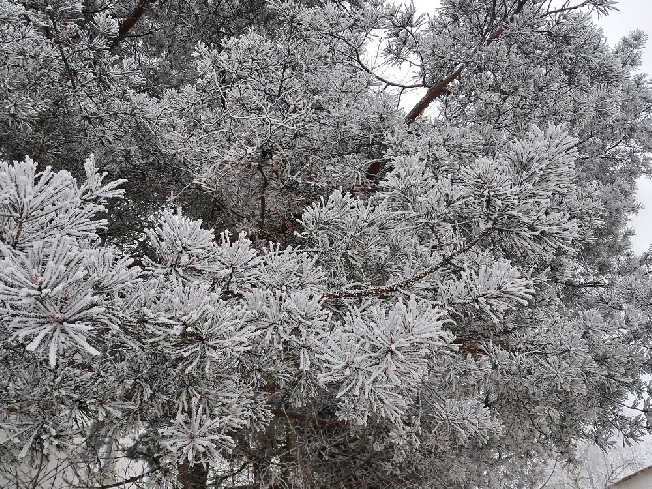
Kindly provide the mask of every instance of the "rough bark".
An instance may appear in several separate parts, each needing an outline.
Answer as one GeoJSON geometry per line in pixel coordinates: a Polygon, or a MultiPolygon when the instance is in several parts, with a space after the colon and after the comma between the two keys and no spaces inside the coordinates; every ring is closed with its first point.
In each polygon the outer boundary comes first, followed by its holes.
{"type": "Polygon", "coordinates": [[[208,468],[201,464],[190,465],[187,461],[178,465],[178,473],[177,480],[181,485],[181,489],[205,489],[208,481],[208,468]]]}
{"type": "Polygon", "coordinates": [[[119,41],[126,37],[129,32],[139,21],[146,11],[148,7],[156,2],[156,0],[140,0],[137,5],[132,11],[129,15],[120,25],[118,38],[115,41],[119,41]]]}

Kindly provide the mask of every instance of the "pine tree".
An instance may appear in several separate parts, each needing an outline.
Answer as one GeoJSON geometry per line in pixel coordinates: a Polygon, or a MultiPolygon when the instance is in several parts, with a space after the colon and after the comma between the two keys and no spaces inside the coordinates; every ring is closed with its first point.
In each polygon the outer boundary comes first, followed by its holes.
{"type": "Polygon", "coordinates": [[[539,483],[548,460],[573,461],[579,443],[589,439],[605,447],[615,432],[632,441],[648,431],[648,385],[640,378],[649,372],[649,264],[630,253],[626,218],[636,210],[635,179],[649,171],[651,83],[636,71],[645,36],[635,32],[611,50],[588,12],[608,13],[614,1],[589,0],[555,9],[546,0],[444,1],[436,14],[418,17],[412,8],[369,2],[208,0],[199,2],[0,2],[4,106],[0,111],[0,392],[0,482],[14,486],[296,488],[339,487],[522,487],[539,483]],[[364,51],[372,38],[380,47],[383,65],[414,66],[415,82],[397,82],[364,51]],[[424,97],[404,116],[396,106],[401,91],[426,88],[424,97]],[[621,410],[631,396],[643,403],[640,417],[629,417],[621,410]]]}

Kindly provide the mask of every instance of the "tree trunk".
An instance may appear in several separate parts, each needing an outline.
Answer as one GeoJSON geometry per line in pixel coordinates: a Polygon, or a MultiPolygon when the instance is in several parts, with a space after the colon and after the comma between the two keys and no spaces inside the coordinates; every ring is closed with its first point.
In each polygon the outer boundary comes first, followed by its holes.
{"type": "Polygon", "coordinates": [[[178,472],[177,480],[181,485],[181,489],[205,489],[207,485],[208,473],[208,468],[201,464],[190,465],[189,463],[185,462],[177,466],[178,472]]]}

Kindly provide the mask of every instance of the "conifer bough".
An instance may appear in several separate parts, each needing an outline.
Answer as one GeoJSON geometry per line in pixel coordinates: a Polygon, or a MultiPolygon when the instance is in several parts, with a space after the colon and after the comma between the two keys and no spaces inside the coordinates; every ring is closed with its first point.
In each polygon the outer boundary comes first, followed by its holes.
{"type": "Polygon", "coordinates": [[[645,37],[637,31],[610,48],[589,13],[606,14],[617,5],[609,0],[566,1],[557,9],[544,0],[445,0],[425,17],[408,7],[374,1],[278,0],[58,1],[47,5],[0,0],[0,345],[0,487],[169,488],[458,488],[541,487],[557,462],[575,460],[578,445],[588,440],[605,447],[616,433],[634,441],[647,433],[651,290],[649,257],[631,254],[627,221],[636,208],[636,179],[650,172],[652,91],[647,76],[637,72],[645,37]],[[406,115],[397,107],[401,94],[420,88],[428,92],[406,115]],[[390,74],[409,66],[407,82],[390,74]],[[624,404],[639,410],[638,418],[623,413],[624,404]]]}

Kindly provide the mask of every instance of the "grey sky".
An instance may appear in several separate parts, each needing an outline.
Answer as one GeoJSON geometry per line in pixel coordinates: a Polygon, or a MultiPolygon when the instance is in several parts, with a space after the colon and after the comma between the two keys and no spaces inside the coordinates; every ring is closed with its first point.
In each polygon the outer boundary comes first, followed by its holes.
{"type": "MultiPolygon", "coordinates": [[[[614,45],[624,36],[630,32],[637,29],[643,30],[648,35],[649,41],[643,57],[643,64],[641,71],[652,75],[652,32],[652,0],[620,0],[617,5],[618,11],[614,11],[608,16],[596,19],[597,24],[602,28],[610,45],[614,45]]],[[[642,179],[638,183],[638,199],[645,207],[632,219],[631,225],[637,233],[632,239],[634,251],[640,253],[647,250],[652,242],[652,180],[642,179]]],[[[415,5],[420,12],[433,11],[439,4],[439,0],[414,0],[415,5]]],[[[413,93],[406,93],[402,102],[403,107],[411,107],[423,94],[413,90],[413,93]]]]}

